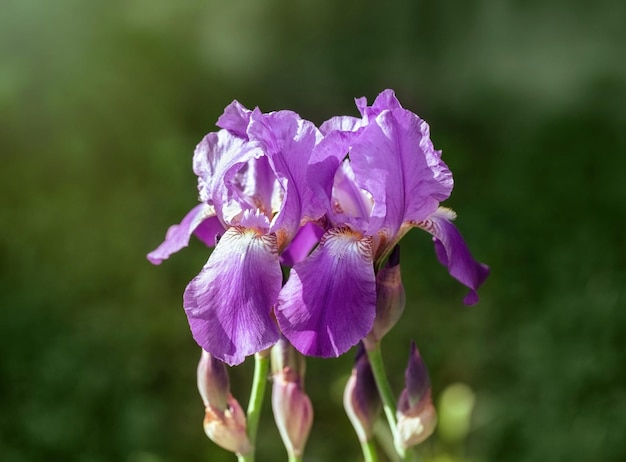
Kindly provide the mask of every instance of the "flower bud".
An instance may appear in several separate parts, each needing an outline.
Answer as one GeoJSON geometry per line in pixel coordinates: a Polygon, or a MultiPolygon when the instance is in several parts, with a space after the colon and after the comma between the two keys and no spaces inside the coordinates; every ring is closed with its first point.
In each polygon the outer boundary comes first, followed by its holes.
{"type": "Polygon", "coordinates": [[[290,457],[300,457],[304,450],[313,422],[313,408],[310,400],[304,391],[303,386],[305,364],[304,359],[289,343],[286,339],[282,338],[272,349],[272,371],[273,375],[272,406],[275,421],[284,444],[290,457]]]}
{"type": "Polygon", "coordinates": [[[197,368],[197,381],[198,389],[204,404],[205,408],[211,407],[223,412],[227,407],[229,391],[229,377],[225,364],[204,350],[202,350],[202,355],[197,368]]]}
{"type": "Polygon", "coordinates": [[[303,380],[306,367],[304,356],[299,353],[289,342],[285,337],[281,337],[277,343],[271,349],[271,368],[273,376],[283,375],[285,380],[292,381],[303,380]]]}
{"type": "Polygon", "coordinates": [[[375,381],[369,361],[362,344],[360,344],[354,366],[345,388],[343,397],[344,407],[361,443],[365,443],[371,439],[373,434],[373,426],[380,412],[381,406],[380,399],[375,381]]]}
{"type": "Polygon", "coordinates": [[[243,410],[235,398],[229,392],[226,410],[222,412],[214,409],[211,406],[207,407],[204,420],[204,430],[207,436],[215,443],[225,449],[239,455],[245,455],[252,449],[247,434],[247,426],[246,417],[243,410]]]}
{"type": "Polygon", "coordinates": [[[380,341],[385,334],[389,332],[398,321],[404,310],[406,298],[405,291],[402,282],[400,268],[400,250],[397,244],[392,251],[387,262],[383,268],[378,272],[376,280],[376,292],[377,296],[376,305],[376,316],[372,329],[365,339],[366,346],[372,345],[380,341]]]}
{"type": "Polygon", "coordinates": [[[205,416],[203,424],[204,430],[208,437],[219,446],[237,454],[245,454],[249,452],[251,447],[247,434],[247,424],[245,414],[238,402],[230,393],[228,372],[225,364],[207,352],[203,350],[197,369],[197,379],[198,389],[205,407],[205,416]]]}
{"type": "Polygon", "coordinates": [[[405,375],[405,387],[399,399],[397,415],[398,421],[398,432],[395,445],[404,449],[421,443],[431,435],[436,427],[437,417],[435,409],[432,402],[430,381],[426,367],[413,341],[409,360],[405,375]]]}

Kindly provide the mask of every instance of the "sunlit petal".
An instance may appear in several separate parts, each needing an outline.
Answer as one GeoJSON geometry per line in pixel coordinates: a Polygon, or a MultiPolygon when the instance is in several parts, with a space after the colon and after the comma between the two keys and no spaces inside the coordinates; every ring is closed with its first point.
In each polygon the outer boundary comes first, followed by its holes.
{"type": "Polygon", "coordinates": [[[184,304],[193,336],[200,346],[219,359],[231,365],[239,364],[248,356],[269,347],[278,340],[279,336],[277,327],[270,313],[280,290],[282,278],[276,247],[276,239],[274,235],[263,235],[254,230],[237,227],[231,227],[220,240],[209,260],[199,275],[190,282],[184,294],[184,304]]]}
{"type": "Polygon", "coordinates": [[[210,206],[206,204],[199,204],[190,211],[183,219],[180,224],[172,225],[168,230],[164,242],[146,256],[152,264],[159,264],[164,260],[184,247],[188,246],[191,235],[195,232],[201,240],[209,246],[215,245],[215,236],[224,230],[219,220],[215,215],[215,210],[210,206]]]}
{"type": "Polygon", "coordinates": [[[338,356],[344,353],[364,337],[371,329],[375,315],[376,303],[375,278],[372,257],[372,237],[363,236],[346,228],[335,228],[326,232],[316,250],[307,258],[293,267],[288,281],[281,291],[276,311],[276,316],[283,333],[298,350],[306,355],[327,357],[338,356]]]}
{"type": "Polygon", "coordinates": [[[432,234],[435,245],[435,250],[440,263],[448,268],[449,274],[471,289],[463,301],[467,305],[472,305],[478,302],[479,298],[476,291],[483,283],[489,275],[489,267],[476,261],[472,256],[461,234],[452,222],[456,218],[456,214],[450,209],[441,207],[425,220],[416,225],[432,234]]]}

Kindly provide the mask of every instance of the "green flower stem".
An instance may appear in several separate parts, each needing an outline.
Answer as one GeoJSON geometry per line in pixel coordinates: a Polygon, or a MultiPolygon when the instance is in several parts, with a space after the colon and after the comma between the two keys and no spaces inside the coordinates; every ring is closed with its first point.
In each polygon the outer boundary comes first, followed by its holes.
{"type": "Polygon", "coordinates": [[[238,462],[254,462],[256,448],[255,447],[259,421],[266,388],[270,361],[269,356],[269,351],[265,351],[255,354],[255,366],[253,380],[250,397],[247,410],[247,428],[248,438],[253,449],[247,455],[238,455],[238,462]]]}
{"type": "MultiPolygon", "coordinates": [[[[383,405],[383,409],[393,436],[394,442],[398,440],[397,435],[398,431],[396,417],[396,412],[395,399],[386,375],[379,341],[375,343],[367,345],[366,349],[374,377],[383,405]]],[[[396,451],[402,461],[406,460],[406,451],[402,448],[396,446],[396,451]]]]}
{"type": "Polygon", "coordinates": [[[374,441],[371,439],[365,442],[361,442],[361,446],[365,461],[366,462],[378,462],[378,458],[374,441]]]}
{"type": "Polygon", "coordinates": [[[302,462],[302,456],[290,455],[288,459],[288,462],[302,462]]]}

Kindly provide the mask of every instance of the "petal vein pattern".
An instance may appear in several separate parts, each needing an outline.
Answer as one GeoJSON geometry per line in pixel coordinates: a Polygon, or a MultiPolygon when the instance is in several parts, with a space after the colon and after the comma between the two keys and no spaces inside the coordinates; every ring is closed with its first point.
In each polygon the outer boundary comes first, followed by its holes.
{"type": "Polygon", "coordinates": [[[272,315],[272,308],[276,301],[281,287],[282,278],[276,244],[276,236],[272,234],[264,235],[255,230],[231,226],[220,240],[204,268],[189,284],[184,294],[184,306],[194,339],[201,347],[221,360],[231,365],[239,364],[248,356],[269,347],[279,339],[278,329],[272,315]]]}
{"type": "Polygon", "coordinates": [[[376,299],[372,249],[372,238],[353,231],[346,227],[332,229],[326,232],[319,245],[308,258],[292,267],[289,279],[281,291],[276,311],[276,316],[282,332],[299,351],[306,355],[327,357],[338,356],[344,353],[359,341],[371,330],[375,314],[376,299]]]}

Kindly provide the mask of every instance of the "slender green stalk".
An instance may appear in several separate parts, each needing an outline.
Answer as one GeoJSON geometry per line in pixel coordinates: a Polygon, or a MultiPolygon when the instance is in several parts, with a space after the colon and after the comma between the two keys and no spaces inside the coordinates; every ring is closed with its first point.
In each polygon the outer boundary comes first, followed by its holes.
{"type": "Polygon", "coordinates": [[[265,394],[270,361],[268,352],[255,353],[255,366],[250,397],[247,410],[247,426],[248,438],[253,449],[247,455],[238,455],[238,462],[254,462],[256,439],[262,406],[265,394]]]}
{"type": "Polygon", "coordinates": [[[366,462],[378,462],[378,458],[374,441],[371,439],[365,442],[361,442],[361,446],[364,457],[366,462]]]}
{"type": "Polygon", "coordinates": [[[302,462],[302,456],[290,455],[288,459],[288,462],[302,462]]]}
{"type": "MultiPolygon", "coordinates": [[[[370,362],[375,381],[383,404],[383,409],[393,436],[394,442],[398,440],[397,435],[398,430],[397,428],[395,399],[386,375],[384,364],[381,352],[380,343],[376,342],[374,345],[370,345],[367,350],[368,358],[370,362]]],[[[396,451],[402,460],[405,460],[405,449],[396,446],[396,451]]]]}

